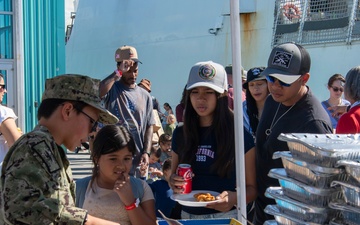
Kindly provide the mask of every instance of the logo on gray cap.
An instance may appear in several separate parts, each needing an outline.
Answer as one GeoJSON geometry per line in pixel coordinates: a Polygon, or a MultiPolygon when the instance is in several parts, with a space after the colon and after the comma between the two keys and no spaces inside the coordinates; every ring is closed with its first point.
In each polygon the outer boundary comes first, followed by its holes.
{"type": "Polygon", "coordinates": [[[199,69],[199,75],[202,79],[209,80],[213,79],[216,74],[216,70],[215,69],[212,65],[208,64],[204,64],[206,65],[202,65],[199,69]]]}
{"type": "Polygon", "coordinates": [[[274,56],[272,64],[278,66],[286,68],[289,68],[290,63],[293,56],[292,54],[285,52],[281,52],[277,51],[274,56]]]}

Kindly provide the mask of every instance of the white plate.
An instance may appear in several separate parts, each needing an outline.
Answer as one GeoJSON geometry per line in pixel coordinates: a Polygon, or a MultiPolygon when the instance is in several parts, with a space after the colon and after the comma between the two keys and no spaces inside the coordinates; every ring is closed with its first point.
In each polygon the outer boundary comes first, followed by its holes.
{"type": "Polygon", "coordinates": [[[170,198],[175,201],[180,202],[178,203],[185,206],[198,207],[205,207],[207,204],[219,201],[219,200],[210,201],[204,202],[199,202],[194,198],[194,194],[201,193],[209,193],[215,197],[219,195],[219,193],[214,191],[202,190],[201,190],[192,191],[192,192],[188,194],[173,194],[170,198]]]}

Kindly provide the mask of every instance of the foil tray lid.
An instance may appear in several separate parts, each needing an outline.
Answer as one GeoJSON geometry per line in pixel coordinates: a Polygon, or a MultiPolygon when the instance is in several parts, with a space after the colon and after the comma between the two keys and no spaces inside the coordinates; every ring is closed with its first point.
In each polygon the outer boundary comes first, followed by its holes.
{"type": "MultiPolygon", "coordinates": [[[[337,160],[336,166],[343,166],[351,168],[356,168],[360,169],[360,160],[339,160],[338,162],[337,160]]],[[[359,145],[359,149],[360,151],[360,147],[359,145]]]]}
{"type": "Polygon", "coordinates": [[[321,134],[299,133],[286,133],[288,134],[281,133],[278,137],[279,140],[298,143],[303,145],[314,151],[316,151],[320,154],[324,154],[321,152],[326,152],[327,154],[332,153],[342,154],[355,151],[359,151],[360,145],[360,134],[321,134]]]}
{"type": "Polygon", "coordinates": [[[333,201],[329,203],[329,207],[336,210],[352,212],[353,213],[359,213],[360,215],[360,208],[349,205],[343,201],[339,200],[335,201],[333,201]]]}
{"type": "Polygon", "coordinates": [[[276,217],[276,216],[285,218],[294,222],[299,225],[321,225],[321,224],[309,222],[305,222],[298,219],[285,214],[281,212],[280,211],[277,205],[267,205],[265,209],[263,210],[268,214],[270,214],[276,217]]]}
{"type": "Polygon", "coordinates": [[[331,183],[331,187],[339,187],[343,186],[343,187],[351,189],[357,192],[360,192],[360,187],[354,185],[349,183],[338,181],[332,181],[331,183]]]}
{"type": "Polygon", "coordinates": [[[284,201],[290,203],[303,209],[307,212],[310,213],[316,213],[318,214],[327,213],[328,210],[329,212],[329,208],[326,208],[316,207],[300,202],[286,196],[283,192],[283,191],[282,187],[270,187],[266,189],[265,195],[266,197],[284,201]]]}
{"type": "Polygon", "coordinates": [[[273,159],[283,158],[299,166],[308,168],[309,169],[314,172],[318,173],[331,174],[339,174],[344,172],[344,169],[340,168],[334,168],[318,166],[319,165],[309,163],[304,161],[293,158],[290,151],[277,151],[279,152],[274,152],[273,157],[273,159]]]}
{"type": "Polygon", "coordinates": [[[329,188],[323,189],[325,188],[319,188],[307,185],[294,179],[287,177],[287,174],[284,168],[274,168],[276,169],[271,169],[268,174],[268,176],[273,178],[278,179],[285,180],[294,184],[302,188],[308,192],[312,194],[318,195],[325,196],[329,195],[340,190],[340,188],[329,188]]]}

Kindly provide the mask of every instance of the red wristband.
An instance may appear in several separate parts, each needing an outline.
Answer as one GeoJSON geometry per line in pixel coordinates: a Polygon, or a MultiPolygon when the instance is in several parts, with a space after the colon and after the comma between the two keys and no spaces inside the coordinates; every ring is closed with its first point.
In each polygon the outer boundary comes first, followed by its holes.
{"type": "Polygon", "coordinates": [[[129,211],[129,210],[133,210],[133,209],[137,208],[137,202],[136,199],[133,203],[127,206],[125,204],[125,209],[129,211]]]}
{"type": "Polygon", "coordinates": [[[136,208],[136,204],[134,203],[128,206],[125,206],[125,209],[128,210],[128,211],[136,208]]]}

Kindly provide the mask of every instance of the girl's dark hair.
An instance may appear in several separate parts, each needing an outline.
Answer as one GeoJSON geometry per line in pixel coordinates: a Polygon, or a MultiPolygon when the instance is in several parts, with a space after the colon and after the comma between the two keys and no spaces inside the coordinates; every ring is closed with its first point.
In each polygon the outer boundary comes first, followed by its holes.
{"type": "Polygon", "coordinates": [[[162,171],[168,170],[171,169],[171,158],[167,158],[169,159],[164,160],[162,167],[162,171]]]}
{"type": "Polygon", "coordinates": [[[150,155],[153,154],[156,156],[154,157],[160,158],[161,156],[162,151],[161,150],[160,148],[156,148],[155,146],[152,146],[150,151],[150,155]]]}
{"type": "Polygon", "coordinates": [[[170,108],[171,109],[173,108],[168,104],[170,103],[164,103],[164,106],[166,106],[170,108]]]}
{"type": "Polygon", "coordinates": [[[136,150],[135,143],[131,135],[127,129],[123,126],[111,125],[107,125],[100,129],[100,130],[95,137],[93,144],[93,148],[91,150],[91,155],[92,161],[94,165],[92,174],[91,185],[96,177],[98,176],[98,161],[101,156],[107,154],[112,153],[127,147],[130,152],[131,152],[134,157],[136,150]]]}
{"type": "Polygon", "coordinates": [[[81,111],[87,104],[81,101],[75,101],[63,99],[44,99],[46,100],[42,101],[39,107],[37,115],[37,119],[39,120],[43,117],[46,119],[48,119],[56,109],[57,107],[65,102],[69,102],[73,104],[74,107],[80,114],[79,110],[81,111]]]}
{"type": "Polygon", "coordinates": [[[162,141],[162,143],[168,142],[171,142],[172,140],[172,136],[171,136],[168,134],[164,134],[166,133],[162,134],[159,138],[159,143],[158,141],[159,145],[162,141]]]}
{"type": "Polygon", "coordinates": [[[344,83],[345,83],[345,78],[340,74],[335,74],[331,76],[328,81],[328,87],[332,87],[332,86],[334,82],[334,81],[339,80],[344,83]]]}
{"type": "MultiPolygon", "coordinates": [[[[216,152],[217,158],[211,169],[212,171],[216,171],[222,177],[230,176],[230,174],[235,165],[235,150],[234,127],[234,113],[229,109],[228,102],[228,94],[227,91],[221,94],[215,91],[217,99],[216,106],[213,116],[213,121],[209,133],[214,132],[216,137],[217,147],[216,152]]],[[[182,149],[183,153],[180,157],[180,163],[190,163],[194,161],[196,153],[198,149],[199,141],[199,135],[198,131],[200,127],[199,117],[191,104],[190,97],[191,90],[188,90],[186,94],[186,101],[184,118],[183,133],[185,141],[182,149]]]]}

